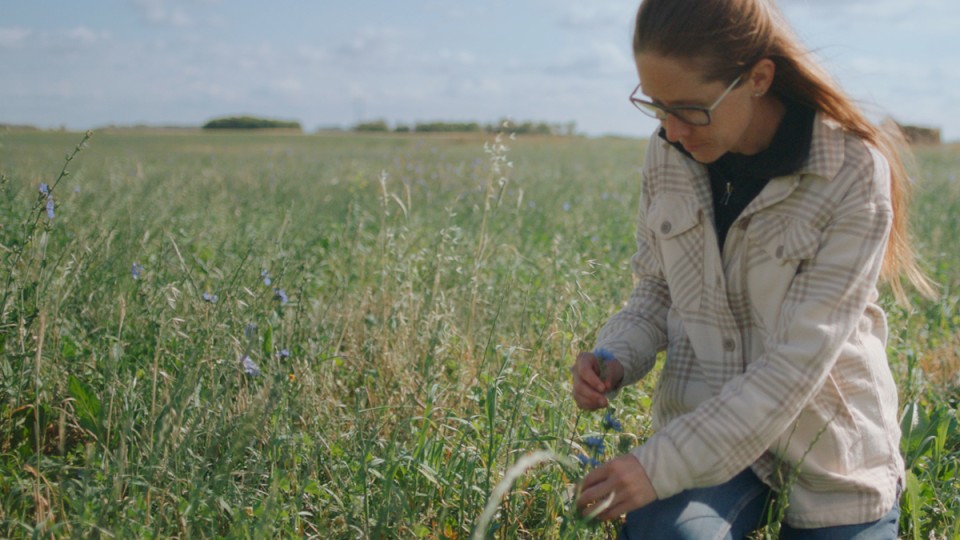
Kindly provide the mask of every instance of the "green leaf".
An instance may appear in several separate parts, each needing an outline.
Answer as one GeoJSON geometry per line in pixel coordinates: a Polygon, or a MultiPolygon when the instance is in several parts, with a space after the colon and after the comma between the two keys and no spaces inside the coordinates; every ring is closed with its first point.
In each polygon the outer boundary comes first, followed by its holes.
{"type": "Polygon", "coordinates": [[[76,358],[78,354],[78,349],[75,343],[68,337],[63,337],[63,344],[61,352],[62,355],[65,360],[72,360],[76,358]]]}
{"type": "Polygon", "coordinates": [[[273,354],[272,325],[267,325],[265,332],[262,346],[262,350],[264,358],[271,358],[273,354]]]}
{"type": "Polygon", "coordinates": [[[913,472],[908,470],[906,473],[905,506],[906,514],[908,515],[914,539],[920,540],[919,532],[923,529],[920,516],[922,506],[921,497],[923,486],[919,479],[913,472]]]}
{"type": "Polygon", "coordinates": [[[68,392],[74,400],[74,408],[81,426],[95,433],[98,432],[101,410],[101,403],[94,393],[91,387],[76,377],[71,375],[68,381],[68,392]]]}

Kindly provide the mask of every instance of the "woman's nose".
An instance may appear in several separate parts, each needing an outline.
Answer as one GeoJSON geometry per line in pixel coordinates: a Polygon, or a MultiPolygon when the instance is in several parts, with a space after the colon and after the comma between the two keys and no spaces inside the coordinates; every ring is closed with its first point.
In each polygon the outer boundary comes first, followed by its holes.
{"type": "Polygon", "coordinates": [[[690,126],[677,118],[672,114],[667,114],[666,118],[660,122],[665,130],[668,141],[673,142],[677,142],[684,136],[688,134],[690,130],[690,126]]]}

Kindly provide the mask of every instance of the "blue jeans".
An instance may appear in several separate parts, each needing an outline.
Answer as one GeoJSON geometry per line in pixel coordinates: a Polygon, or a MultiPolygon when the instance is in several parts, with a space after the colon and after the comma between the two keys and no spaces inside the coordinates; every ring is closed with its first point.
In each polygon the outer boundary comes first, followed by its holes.
{"type": "MultiPolygon", "coordinates": [[[[751,470],[747,469],[726,483],[718,486],[688,490],[629,513],[619,536],[625,540],[677,539],[688,540],[734,540],[746,538],[748,534],[766,525],[768,504],[774,496],[772,490],[760,481],[751,470]]],[[[895,505],[892,510],[876,522],[855,525],[809,529],[794,529],[783,523],[780,534],[781,540],[896,540],[898,531],[899,506],[895,505]]]]}

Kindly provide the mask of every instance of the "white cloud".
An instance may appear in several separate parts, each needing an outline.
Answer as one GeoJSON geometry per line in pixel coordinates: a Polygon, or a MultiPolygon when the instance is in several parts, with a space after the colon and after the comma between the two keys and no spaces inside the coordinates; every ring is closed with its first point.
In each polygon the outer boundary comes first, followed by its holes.
{"type": "Polygon", "coordinates": [[[279,79],[268,82],[268,87],[271,93],[281,96],[288,97],[298,97],[303,94],[304,86],[299,78],[289,77],[279,79]]]}
{"type": "Polygon", "coordinates": [[[66,34],[68,38],[78,43],[86,45],[93,44],[110,38],[109,32],[103,31],[98,32],[84,26],[78,26],[67,32],[66,34]]]}
{"type": "Polygon", "coordinates": [[[456,63],[458,66],[465,67],[474,65],[478,63],[478,57],[474,54],[467,51],[459,50],[441,49],[437,54],[437,60],[444,63],[456,63]]]}
{"type": "Polygon", "coordinates": [[[310,63],[321,64],[327,62],[331,59],[331,55],[326,50],[322,48],[310,45],[299,45],[296,49],[296,53],[299,58],[310,63]]]}
{"type": "Polygon", "coordinates": [[[630,22],[625,15],[631,15],[636,7],[627,7],[616,5],[593,3],[577,3],[566,8],[565,12],[561,15],[559,21],[562,26],[580,30],[594,30],[599,28],[623,26],[625,21],[630,22]]]}
{"type": "Polygon", "coordinates": [[[196,22],[194,18],[187,14],[183,6],[175,5],[170,5],[174,3],[168,0],[132,0],[132,4],[139,9],[141,16],[148,22],[155,25],[170,26],[181,28],[193,26],[196,22]]]}
{"type": "Polygon", "coordinates": [[[579,50],[558,56],[558,60],[544,67],[542,71],[555,75],[578,78],[591,77],[614,77],[632,73],[636,70],[628,46],[611,42],[596,42],[588,45],[579,50]]]}
{"type": "Polygon", "coordinates": [[[389,62],[401,58],[401,51],[412,35],[396,28],[381,26],[369,26],[358,29],[350,39],[336,47],[335,52],[341,59],[352,63],[359,62],[389,62]]]}
{"type": "Polygon", "coordinates": [[[31,29],[16,27],[7,27],[3,28],[0,28],[0,49],[13,48],[21,47],[33,33],[31,29]]]}

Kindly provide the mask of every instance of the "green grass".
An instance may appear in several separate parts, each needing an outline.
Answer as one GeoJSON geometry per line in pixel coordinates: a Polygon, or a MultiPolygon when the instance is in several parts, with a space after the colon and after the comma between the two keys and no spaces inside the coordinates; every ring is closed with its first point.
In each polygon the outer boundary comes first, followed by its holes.
{"type": "MultiPolygon", "coordinates": [[[[486,534],[498,538],[606,538],[614,529],[582,522],[571,509],[570,490],[584,471],[571,457],[586,453],[585,437],[601,434],[600,413],[578,414],[570,395],[569,364],[628,295],[642,140],[325,135],[98,133],[55,180],[83,134],[0,133],[0,258],[0,537],[169,537],[468,538],[498,482],[519,458],[541,449],[560,457],[524,471],[501,502],[486,534]],[[48,219],[39,183],[54,184],[55,218],[48,219]],[[244,373],[243,356],[259,365],[259,377],[244,373]],[[135,262],[144,268],[136,280],[130,270],[135,262]]],[[[952,242],[960,212],[960,148],[922,149],[914,218],[919,250],[945,293],[940,300],[898,309],[890,300],[891,358],[906,412],[904,449],[910,472],[901,525],[905,538],[960,536],[960,434],[956,425],[960,364],[960,252],[952,242]]],[[[648,436],[652,380],[626,391],[615,405],[625,431],[605,434],[608,455],[628,449],[648,436]]]]}

